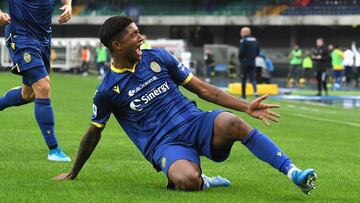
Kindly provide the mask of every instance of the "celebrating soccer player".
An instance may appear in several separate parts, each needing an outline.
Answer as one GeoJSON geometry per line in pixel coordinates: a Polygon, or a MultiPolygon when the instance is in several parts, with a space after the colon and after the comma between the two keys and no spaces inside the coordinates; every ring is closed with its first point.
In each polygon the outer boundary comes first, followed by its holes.
{"type": "MultiPolygon", "coordinates": [[[[49,76],[50,62],[51,30],[51,25],[52,13],[56,4],[56,0],[43,0],[37,1],[15,0],[9,0],[9,14],[0,11],[0,26],[6,25],[5,29],[6,43],[9,50],[14,65],[11,70],[14,73],[22,76],[22,87],[14,88],[5,93],[0,99],[0,111],[12,106],[20,106],[34,101],[35,105],[35,117],[40,128],[46,143],[49,149],[48,160],[55,161],[72,161],[69,157],[63,153],[57,141],[54,129],[54,114],[50,98],[50,80],[49,76]]],[[[66,23],[71,17],[72,6],[71,5],[72,0],[62,0],[63,6],[61,7],[62,13],[59,19],[59,23],[66,23]]]]}
{"type": "Polygon", "coordinates": [[[82,139],[76,160],[70,173],[61,174],[53,179],[60,180],[75,179],[100,140],[101,133],[105,126],[111,114],[113,114],[126,133],[149,162],[156,168],[163,171],[169,181],[168,187],[181,190],[200,190],[215,186],[228,186],[232,183],[226,179],[221,177],[210,178],[202,174],[199,156],[205,156],[213,161],[220,162],[226,160],[234,143],[241,143],[260,159],[286,175],[307,194],[312,190],[317,176],[313,169],[299,170],[286,155],[267,136],[238,117],[231,113],[220,110],[205,112],[198,109],[195,103],[188,100],[179,90],[178,85],[182,85],[187,89],[196,94],[204,100],[248,114],[263,121],[268,126],[269,120],[277,122],[280,116],[269,109],[278,108],[278,105],[261,103],[266,99],[266,95],[259,97],[250,103],[232,96],[214,86],[201,81],[191,74],[190,70],[168,52],[162,49],[139,49],[144,39],[132,19],[124,16],[117,16],[107,19],[100,29],[99,36],[102,43],[110,50],[113,60],[111,68],[99,86],[94,97],[92,124],[82,139]]]}

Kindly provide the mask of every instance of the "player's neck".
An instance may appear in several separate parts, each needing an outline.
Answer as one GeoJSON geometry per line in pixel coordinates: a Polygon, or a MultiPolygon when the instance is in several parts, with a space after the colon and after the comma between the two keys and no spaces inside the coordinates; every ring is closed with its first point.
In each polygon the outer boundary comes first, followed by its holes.
{"type": "Polygon", "coordinates": [[[112,64],[115,68],[120,69],[129,69],[133,67],[136,62],[131,62],[128,60],[124,59],[121,57],[115,57],[117,56],[113,57],[113,61],[112,64]]]}

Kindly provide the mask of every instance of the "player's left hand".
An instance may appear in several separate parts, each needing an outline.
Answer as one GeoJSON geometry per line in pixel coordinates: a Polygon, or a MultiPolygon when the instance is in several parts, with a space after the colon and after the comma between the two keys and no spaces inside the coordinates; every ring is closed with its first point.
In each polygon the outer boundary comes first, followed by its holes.
{"type": "Polygon", "coordinates": [[[59,180],[57,181],[62,180],[72,180],[76,178],[74,177],[73,177],[71,173],[64,173],[62,174],[61,174],[57,176],[54,177],[53,180],[59,180]]]}
{"type": "Polygon", "coordinates": [[[247,114],[251,116],[259,119],[265,123],[268,127],[270,125],[268,119],[272,121],[277,122],[279,121],[280,115],[271,111],[271,110],[268,109],[274,108],[278,108],[281,106],[274,104],[265,104],[261,103],[266,99],[267,99],[268,95],[264,95],[258,98],[257,98],[251,102],[250,103],[246,112],[247,114]]]}
{"type": "Polygon", "coordinates": [[[72,12],[72,7],[70,4],[66,4],[64,5],[59,9],[63,11],[60,17],[59,18],[58,22],[61,24],[68,22],[71,18],[72,12]]]}

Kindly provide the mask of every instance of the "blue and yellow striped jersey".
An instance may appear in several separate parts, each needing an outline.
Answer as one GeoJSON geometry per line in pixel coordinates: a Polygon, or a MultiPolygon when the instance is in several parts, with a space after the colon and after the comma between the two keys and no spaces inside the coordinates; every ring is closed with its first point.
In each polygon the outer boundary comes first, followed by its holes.
{"type": "Polygon", "coordinates": [[[11,20],[11,24],[6,26],[6,38],[8,38],[11,32],[13,42],[18,46],[25,45],[23,46],[36,45],[50,46],[51,40],[51,34],[52,32],[51,27],[52,13],[56,4],[56,0],[38,0],[34,1],[22,0],[8,0],[9,4],[9,13],[11,20]]]}
{"type": "Polygon", "coordinates": [[[164,49],[149,49],[147,50],[142,50],[142,56],[140,61],[131,68],[126,68],[118,69],[112,66],[102,82],[98,87],[93,100],[93,112],[92,123],[101,129],[104,126],[112,113],[130,138],[148,160],[151,161],[154,149],[170,132],[193,115],[192,114],[199,111],[196,106],[195,102],[189,100],[178,90],[178,85],[183,85],[190,81],[193,76],[188,68],[187,68],[172,55],[164,49]]]}

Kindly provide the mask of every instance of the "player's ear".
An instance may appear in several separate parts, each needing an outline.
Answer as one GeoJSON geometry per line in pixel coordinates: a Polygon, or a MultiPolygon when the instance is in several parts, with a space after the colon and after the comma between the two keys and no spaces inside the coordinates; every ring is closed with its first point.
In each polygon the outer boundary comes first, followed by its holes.
{"type": "Polygon", "coordinates": [[[113,50],[122,50],[122,43],[121,45],[120,41],[113,41],[111,45],[112,45],[113,50]]]}

